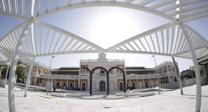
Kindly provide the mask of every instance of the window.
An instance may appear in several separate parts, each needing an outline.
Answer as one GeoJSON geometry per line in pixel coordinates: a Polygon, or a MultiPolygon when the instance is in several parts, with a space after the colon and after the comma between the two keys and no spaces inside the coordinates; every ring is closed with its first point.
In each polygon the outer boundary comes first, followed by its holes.
{"type": "MultiPolygon", "coordinates": [[[[117,73],[120,74],[122,74],[122,71],[119,69],[117,69],[117,73]]],[[[118,65],[119,68],[124,69],[124,66],[122,65],[118,65]]]]}
{"type": "Polygon", "coordinates": [[[157,71],[160,75],[161,73],[161,69],[158,69],[157,71]]]}
{"type": "Polygon", "coordinates": [[[167,66],[163,67],[163,73],[166,73],[167,71],[167,67],[165,67],[167,66]]]}
{"type": "Polygon", "coordinates": [[[87,74],[89,72],[85,69],[83,69],[83,67],[88,68],[88,65],[81,65],[81,73],[83,74],[87,74]]]}
{"type": "Polygon", "coordinates": [[[111,70],[110,73],[111,74],[115,73],[113,71],[115,70],[111,70]]]}
{"type": "Polygon", "coordinates": [[[173,72],[175,72],[175,67],[171,68],[173,69],[173,72]]]}
{"type": "Polygon", "coordinates": [[[105,72],[104,69],[101,69],[100,72],[102,74],[106,73],[105,72]]]}
{"type": "Polygon", "coordinates": [[[171,65],[168,65],[168,70],[171,71],[172,71],[172,69],[171,65]]]}

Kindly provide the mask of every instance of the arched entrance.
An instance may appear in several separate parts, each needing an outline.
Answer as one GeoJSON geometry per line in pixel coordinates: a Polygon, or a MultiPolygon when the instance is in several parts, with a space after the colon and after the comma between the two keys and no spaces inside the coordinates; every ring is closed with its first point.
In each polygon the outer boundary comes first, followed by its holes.
{"type": "Polygon", "coordinates": [[[86,90],[86,85],[84,81],[82,84],[82,86],[81,90],[84,91],[86,90]]]}
{"type": "Polygon", "coordinates": [[[57,82],[56,87],[58,90],[60,86],[59,82],[57,82]]]}
{"type": "MultiPolygon", "coordinates": [[[[109,77],[109,73],[114,69],[117,69],[121,71],[123,75],[123,91],[126,92],[126,79],[124,69],[123,69],[119,67],[115,66],[116,67],[111,67],[108,71],[107,76],[109,77]]],[[[109,95],[109,87],[106,88],[108,88],[107,92],[109,95]]],[[[109,83],[109,78],[107,79],[107,83],[109,83]]]]}
{"type": "Polygon", "coordinates": [[[149,86],[148,87],[148,83],[149,82],[145,81],[145,87],[148,88],[149,86]]]}
{"type": "Polygon", "coordinates": [[[85,69],[90,73],[90,95],[92,95],[92,76],[95,70],[100,69],[105,72],[102,73],[106,73],[107,78],[106,76],[107,80],[107,95],[109,95],[109,73],[114,69],[118,69],[122,72],[123,76],[123,84],[122,82],[123,86],[122,89],[126,94],[126,80],[125,73],[123,69],[116,66],[117,67],[112,67],[108,70],[107,71],[104,67],[98,66],[100,67],[96,67],[91,70],[89,68],[85,67],[82,68],[85,69]]]}
{"type": "Polygon", "coordinates": [[[100,81],[99,86],[99,91],[105,91],[105,87],[106,89],[105,85],[105,81],[101,80],[103,81],[100,81]]]}
{"type": "Polygon", "coordinates": [[[122,91],[123,91],[123,83],[121,81],[119,84],[119,90],[122,91]]]}
{"type": "Polygon", "coordinates": [[[78,89],[78,81],[76,79],[75,84],[75,89],[78,89]]]}
{"type": "MultiPolygon", "coordinates": [[[[91,72],[90,81],[90,93],[92,96],[92,80],[93,76],[92,78],[94,72],[96,71],[94,70],[101,69],[102,74],[106,74],[107,86],[107,96],[109,94],[108,90],[109,92],[109,76],[108,71],[103,67],[99,66],[94,68],[93,68],[91,72]]],[[[105,91],[105,89],[102,90],[105,91]]],[[[101,91],[100,88],[99,90],[101,91]]],[[[100,83],[101,83],[101,82],[100,81],[100,83]]],[[[102,81],[102,83],[103,83],[103,82],[102,81]]],[[[105,82],[104,81],[104,83],[105,83],[105,82]]],[[[105,86],[105,85],[104,84],[104,86],[105,86]]]]}
{"type": "Polygon", "coordinates": [[[132,85],[132,89],[135,89],[136,87],[136,85],[133,81],[132,85]]]}
{"type": "Polygon", "coordinates": [[[73,83],[69,83],[68,87],[69,85],[69,89],[72,89],[73,87],[73,83]]]}

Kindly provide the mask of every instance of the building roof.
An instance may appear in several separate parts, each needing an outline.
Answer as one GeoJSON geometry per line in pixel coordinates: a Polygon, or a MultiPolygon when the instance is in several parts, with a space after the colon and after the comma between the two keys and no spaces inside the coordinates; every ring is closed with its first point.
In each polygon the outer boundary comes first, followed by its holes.
{"type": "Polygon", "coordinates": [[[53,69],[52,71],[52,75],[79,75],[79,68],[77,67],[62,67],[58,69],[53,69]]]}

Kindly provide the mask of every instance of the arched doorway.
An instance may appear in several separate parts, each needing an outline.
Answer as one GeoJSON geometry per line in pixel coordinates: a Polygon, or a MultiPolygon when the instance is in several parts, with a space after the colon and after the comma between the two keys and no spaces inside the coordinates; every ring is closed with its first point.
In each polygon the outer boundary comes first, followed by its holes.
{"type": "Polygon", "coordinates": [[[114,69],[118,69],[122,72],[123,76],[123,84],[122,82],[123,86],[122,88],[124,89],[122,89],[125,93],[126,91],[126,78],[125,73],[123,69],[116,66],[117,67],[112,67],[108,70],[107,70],[103,67],[99,66],[97,67],[96,67],[91,70],[89,68],[85,67],[82,68],[85,69],[90,73],[90,95],[92,95],[92,77],[95,70],[100,69],[104,72],[103,73],[105,72],[107,77],[107,95],[109,95],[109,73],[114,69]]]}
{"type": "Polygon", "coordinates": [[[66,89],[66,83],[64,81],[63,86],[63,87],[61,88],[66,89]]]}
{"type": "Polygon", "coordinates": [[[75,89],[79,88],[78,87],[78,81],[76,79],[75,84],[75,89]]]}
{"type": "Polygon", "coordinates": [[[123,83],[121,82],[120,81],[119,86],[120,91],[123,91],[123,83]]]}
{"type": "Polygon", "coordinates": [[[148,83],[149,82],[145,81],[145,87],[148,88],[148,83]]]}
{"type": "Polygon", "coordinates": [[[60,86],[59,81],[56,85],[57,88],[59,89],[60,86]]]}
{"type": "Polygon", "coordinates": [[[132,89],[135,89],[136,87],[135,83],[133,81],[132,85],[132,89]]]}
{"type": "Polygon", "coordinates": [[[129,89],[130,88],[129,83],[128,81],[127,83],[127,89],[129,89]]]}
{"type": "Polygon", "coordinates": [[[69,89],[72,89],[73,88],[73,84],[71,83],[69,83],[69,89]]]}
{"type": "Polygon", "coordinates": [[[84,91],[86,90],[86,85],[83,81],[81,90],[84,91]]]}
{"type": "Polygon", "coordinates": [[[106,89],[105,85],[105,81],[101,80],[103,81],[100,81],[99,86],[99,91],[105,91],[105,87],[106,89]]]}
{"type": "MultiPolygon", "coordinates": [[[[109,73],[114,69],[117,69],[121,71],[123,75],[123,84],[122,82],[123,86],[123,91],[126,92],[126,78],[125,74],[124,69],[121,68],[117,66],[113,67],[111,67],[108,71],[107,75],[109,78],[109,73]]],[[[109,87],[106,88],[108,89],[107,92],[109,95],[109,87]]],[[[109,79],[108,77],[107,80],[107,84],[109,83],[109,79]]],[[[110,85],[106,85],[108,86],[110,85]]],[[[121,84],[121,83],[120,82],[120,84],[121,84]]]]}
{"type": "MultiPolygon", "coordinates": [[[[90,93],[92,96],[92,84],[93,72],[94,74],[95,70],[100,69],[101,70],[100,73],[105,74],[106,74],[107,86],[106,84],[107,88],[107,96],[109,93],[109,76],[108,71],[103,67],[99,66],[94,68],[93,68],[91,72],[90,81],[90,93]]],[[[105,91],[106,91],[105,82],[106,81],[102,82],[101,82],[98,84],[103,83],[101,84],[102,86],[102,90],[101,89],[101,88],[98,89],[101,91],[105,91]]],[[[100,87],[100,84],[99,86],[100,87]]]]}

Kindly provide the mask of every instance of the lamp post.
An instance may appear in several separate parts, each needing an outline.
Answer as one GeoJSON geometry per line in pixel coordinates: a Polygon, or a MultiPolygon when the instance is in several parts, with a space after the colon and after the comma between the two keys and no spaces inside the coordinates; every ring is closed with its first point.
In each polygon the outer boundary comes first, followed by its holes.
{"type": "MultiPolygon", "coordinates": [[[[46,87],[47,93],[48,96],[49,83],[49,71],[48,73],[47,80],[47,84],[46,86],[47,88],[46,87]]],[[[52,56],[50,62],[50,74],[51,72],[52,62],[55,57],[56,56],[52,56]]]]}
{"type": "MultiPolygon", "coordinates": [[[[155,75],[154,76],[156,81],[157,68],[156,70],[157,63],[156,65],[155,55],[152,55],[153,59],[154,59],[155,67],[155,75]]],[[[158,91],[160,95],[160,90],[159,77],[158,79],[158,91]]]]}

